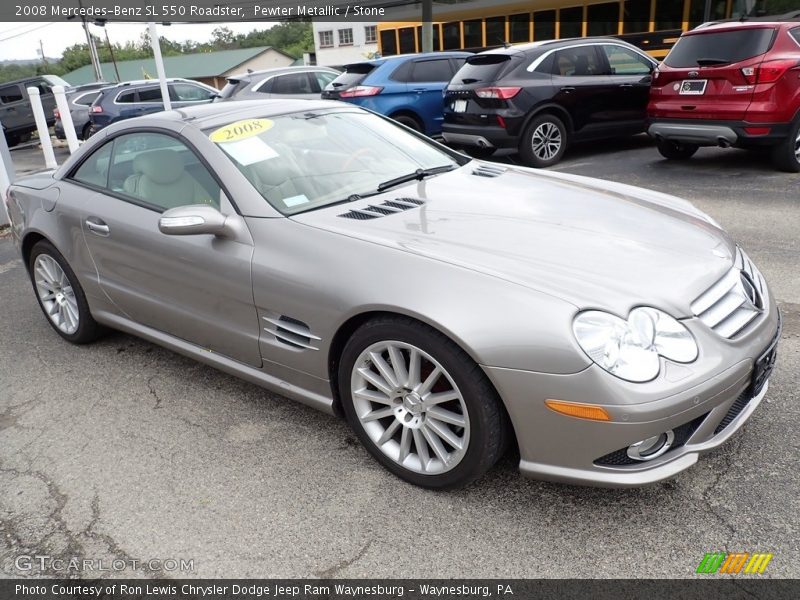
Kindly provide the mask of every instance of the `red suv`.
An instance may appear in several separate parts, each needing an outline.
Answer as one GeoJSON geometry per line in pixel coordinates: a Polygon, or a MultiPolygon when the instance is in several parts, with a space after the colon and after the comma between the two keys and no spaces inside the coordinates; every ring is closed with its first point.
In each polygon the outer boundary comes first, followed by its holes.
{"type": "Polygon", "coordinates": [[[796,22],[744,22],[707,25],[683,34],[654,74],[648,107],[649,133],[656,140],[660,154],[669,159],[688,159],[702,146],[740,147],[745,148],[760,147],[770,149],[777,168],[791,172],[800,172],[800,25],[796,22]]]}

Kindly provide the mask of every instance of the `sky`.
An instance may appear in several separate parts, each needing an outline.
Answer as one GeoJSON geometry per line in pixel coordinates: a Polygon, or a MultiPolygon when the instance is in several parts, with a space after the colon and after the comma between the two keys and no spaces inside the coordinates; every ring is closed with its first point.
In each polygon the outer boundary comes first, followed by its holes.
{"type": "MultiPolygon", "coordinates": [[[[59,58],[65,48],[78,43],[85,43],[86,39],[80,22],[58,23],[42,23],[0,22],[0,60],[25,59],[34,59],[38,57],[39,45],[41,39],[47,58],[59,58]]],[[[199,41],[206,41],[210,39],[212,30],[219,26],[227,26],[235,33],[246,33],[254,29],[266,29],[275,24],[266,22],[195,24],[177,24],[166,26],[159,25],[159,35],[174,41],[181,42],[190,40],[199,41]]],[[[121,43],[138,40],[147,27],[146,23],[113,23],[105,25],[112,43],[121,43]]],[[[104,29],[90,24],[90,32],[104,40],[104,29]]]]}

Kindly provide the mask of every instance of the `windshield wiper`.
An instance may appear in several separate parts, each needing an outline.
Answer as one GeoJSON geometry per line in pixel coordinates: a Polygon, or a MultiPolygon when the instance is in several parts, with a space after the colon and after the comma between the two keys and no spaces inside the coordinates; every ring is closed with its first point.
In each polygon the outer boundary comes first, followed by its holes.
{"type": "Polygon", "coordinates": [[[456,168],[454,165],[447,165],[426,169],[418,169],[411,173],[380,183],[377,188],[377,192],[382,192],[397,185],[415,180],[420,180],[433,175],[450,171],[456,168]]]}
{"type": "Polygon", "coordinates": [[[731,61],[729,60],[717,58],[700,58],[696,60],[698,66],[710,66],[723,65],[730,64],[731,61]]]}

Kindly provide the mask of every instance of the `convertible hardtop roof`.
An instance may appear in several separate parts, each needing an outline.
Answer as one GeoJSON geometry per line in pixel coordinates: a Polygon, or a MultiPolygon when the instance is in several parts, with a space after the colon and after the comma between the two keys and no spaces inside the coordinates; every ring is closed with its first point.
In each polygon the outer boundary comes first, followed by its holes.
{"type": "Polygon", "coordinates": [[[352,104],[334,101],[322,100],[306,100],[298,99],[276,100],[259,100],[220,102],[185,108],[154,114],[157,118],[184,122],[200,129],[223,126],[234,121],[251,118],[266,118],[283,114],[324,109],[345,108],[354,108],[352,104]]]}

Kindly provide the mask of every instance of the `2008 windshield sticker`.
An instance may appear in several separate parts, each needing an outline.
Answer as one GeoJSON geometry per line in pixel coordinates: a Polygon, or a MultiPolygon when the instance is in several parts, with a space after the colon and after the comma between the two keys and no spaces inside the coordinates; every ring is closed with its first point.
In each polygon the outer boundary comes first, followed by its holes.
{"type": "Polygon", "coordinates": [[[227,125],[214,131],[209,135],[209,139],[216,143],[234,142],[256,136],[272,128],[274,124],[273,120],[265,119],[248,119],[235,122],[227,125]]]}

